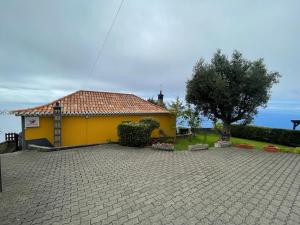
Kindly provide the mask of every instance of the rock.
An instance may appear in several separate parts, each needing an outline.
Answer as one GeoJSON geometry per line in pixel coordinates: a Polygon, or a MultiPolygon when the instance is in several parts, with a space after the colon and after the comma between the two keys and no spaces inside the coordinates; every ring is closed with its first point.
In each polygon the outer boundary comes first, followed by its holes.
{"type": "Polygon", "coordinates": [[[223,148],[232,146],[232,143],[227,141],[219,141],[217,142],[213,145],[217,148],[223,148]]]}
{"type": "Polygon", "coordinates": [[[195,151],[202,150],[206,150],[210,147],[209,146],[208,144],[198,144],[194,145],[189,145],[188,148],[189,151],[195,151]]]}

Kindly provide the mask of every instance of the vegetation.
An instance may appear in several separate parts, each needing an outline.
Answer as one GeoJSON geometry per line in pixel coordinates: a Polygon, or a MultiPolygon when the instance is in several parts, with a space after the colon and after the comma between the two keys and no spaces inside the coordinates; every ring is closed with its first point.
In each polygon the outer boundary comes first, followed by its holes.
{"type": "Polygon", "coordinates": [[[3,142],[1,143],[0,144],[0,154],[14,152],[19,150],[16,147],[15,143],[11,142],[3,142]]]}
{"type": "Polygon", "coordinates": [[[167,108],[164,102],[161,104],[158,103],[158,100],[156,100],[152,97],[153,98],[148,98],[147,101],[153,104],[161,106],[165,108],[167,108]]]}
{"type": "Polygon", "coordinates": [[[189,127],[193,129],[194,128],[199,128],[200,126],[201,121],[200,114],[196,107],[190,104],[186,104],[185,106],[178,96],[175,101],[173,101],[170,103],[168,108],[170,112],[174,114],[176,118],[176,125],[179,126],[183,125],[184,122],[186,122],[189,127]]]}
{"type": "Polygon", "coordinates": [[[270,97],[270,90],[275,83],[277,83],[280,76],[277,72],[268,72],[262,59],[251,61],[244,59],[240,52],[234,51],[230,61],[219,49],[213,57],[210,63],[205,63],[203,59],[200,59],[195,66],[192,79],[187,81],[187,88],[186,101],[191,104],[194,104],[200,112],[216,123],[219,119],[223,124],[223,128],[221,131],[221,139],[226,140],[230,139],[230,132],[231,124],[235,122],[246,124],[250,123],[257,112],[258,107],[265,107],[270,97]]]}
{"type": "Polygon", "coordinates": [[[232,135],[236,137],[251,139],[251,140],[264,141],[291,146],[300,146],[300,131],[296,130],[279,129],[275,128],[262,127],[252,126],[248,126],[232,125],[232,135]]]}
{"type": "Polygon", "coordinates": [[[134,122],[124,122],[118,125],[119,144],[126,146],[137,147],[143,147],[150,143],[151,139],[151,135],[154,129],[159,128],[160,124],[155,120],[152,118],[148,117],[140,120],[138,123],[134,122]]]}
{"type": "Polygon", "coordinates": [[[149,127],[148,128],[150,133],[150,136],[153,131],[154,130],[159,128],[160,127],[160,123],[154,119],[150,117],[145,117],[143,118],[138,122],[145,125],[149,127]]]}
{"type": "Polygon", "coordinates": [[[200,126],[201,121],[199,112],[195,107],[190,104],[187,104],[185,108],[182,113],[182,116],[183,118],[187,123],[190,128],[192,128],[192,131],[195,128],[199,128],[200,126]]]}
{"type": "Polygon", "coordinates": [[[182,115],[183,115],[184,105],[182,101],[181,101],[179,97],[178,97],[168,105],[168,109],[176,118],[176,123],[177,127],[179,124],[179,126],[183,124],[182,115]]]}
{"type": "MultiPolygon", "coordinates": [[[[217,134],[213,133],[202,133],[197,135],[191,139],[183,138],[177,138],[176,144],[175,146],[175,150],[187,150],[189,145],[197,144],[198,143],[209,144],[210,147],[213,147],[215,142],[218,141],[219,137],[217,134]]],[[[233,137],[232,136],[231,141],[234,145],[239,144],[248,144],[254,146],[255,149],[264,149],[262,148],[268,145],[274,145],[268,142],[257,141],[239,138],[233,137]]],[[[283,145],[274,144],[283,152],[287,152],[300,153],[300,148],[293,148],[283,145]]]]}
{"type": "Polygon", "coordinates": [[[126,146],[138,147],[142,147],[146,145],[149,141],[148,133],[148,126],[143,124],[132,122],[126,122],[118,125],[119,144],[126,146]]]}

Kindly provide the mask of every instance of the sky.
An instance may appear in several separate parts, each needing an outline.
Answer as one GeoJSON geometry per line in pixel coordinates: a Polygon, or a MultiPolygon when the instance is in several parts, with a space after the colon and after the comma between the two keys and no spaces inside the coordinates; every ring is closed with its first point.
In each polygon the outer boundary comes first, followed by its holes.
{"type": "Polygon", "coordinates": [[[124,0],[114,25],[106,41],[101,55],[92,73],[91,69],[120,4],[121,0],[80,0],[25,0],[0,0],[0,109],[13,106],[45,103],[78,90],[95,90],[133,93],[145,98],[158,96],[159,88],[163,90],[166,98],[170,100],[178,96],[184,98],[186,80],[191,77],[194,64],[202,57],[208,62],[217,49],[221,49],[224,53],[230,55],[235,49],[241,51],[246,58],[252,60],[263,57],[269,71],[278,71],[282,76],[279,83],[272,90],[271,107],[283,108],[288,104],[290,110],[300,109],[300,25],[300,0],[199,0],[195,1],[157,0],[124,0]]]}

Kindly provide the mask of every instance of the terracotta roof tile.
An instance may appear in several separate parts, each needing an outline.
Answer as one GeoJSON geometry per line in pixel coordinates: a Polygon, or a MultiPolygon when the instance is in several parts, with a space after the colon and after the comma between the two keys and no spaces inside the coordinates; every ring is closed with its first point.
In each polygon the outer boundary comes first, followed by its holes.
{"type": "Polygon", "coordinates": [[[25,115],[48,115],[52,114],[55,103],[59,102],[62,107],[62,111],[63,115],[73,114],[86,115],[99,115],[122,114],[135,114],[158,113],[169,113],[165,108],[158,106],[147,101],[139,97],[132,94],[116,93],[107,92],[85,91],[78,91],[76,92],[54,101],[48,104],[32,108],[11,111],[16,114],[20,116],[25,115]]]}

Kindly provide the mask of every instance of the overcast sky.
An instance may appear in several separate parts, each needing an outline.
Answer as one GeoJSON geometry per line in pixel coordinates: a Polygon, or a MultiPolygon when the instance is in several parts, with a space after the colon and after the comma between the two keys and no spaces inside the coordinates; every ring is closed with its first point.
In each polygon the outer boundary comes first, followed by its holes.
{"type": "Polygon", "coordinates": [[[218,47],[225,53],[230,55],[234,49],[241,51],[246,58],[253,59],[263,57],[268,69],[280,72],[282,76],[280,83],[273,88],[272,100],[278,102],[300,100],[300,0],[204,0],[191,1],[157,0],[125,0],[94,71],[87,83],[87,78],[115,14],[120,4],[120,0],[91,0],[87,1],[65,0],[0,0],[0,104],[9,103],[35,103],[48,102],[71,92],[82,89],[98,90],[134,93],[144,97],[156,97],[161,84],[165,95],[169,99],[178,96],[184,97],[186,80],[191,76],[193,66],[200,57],[209,60],[218,47]]]}

